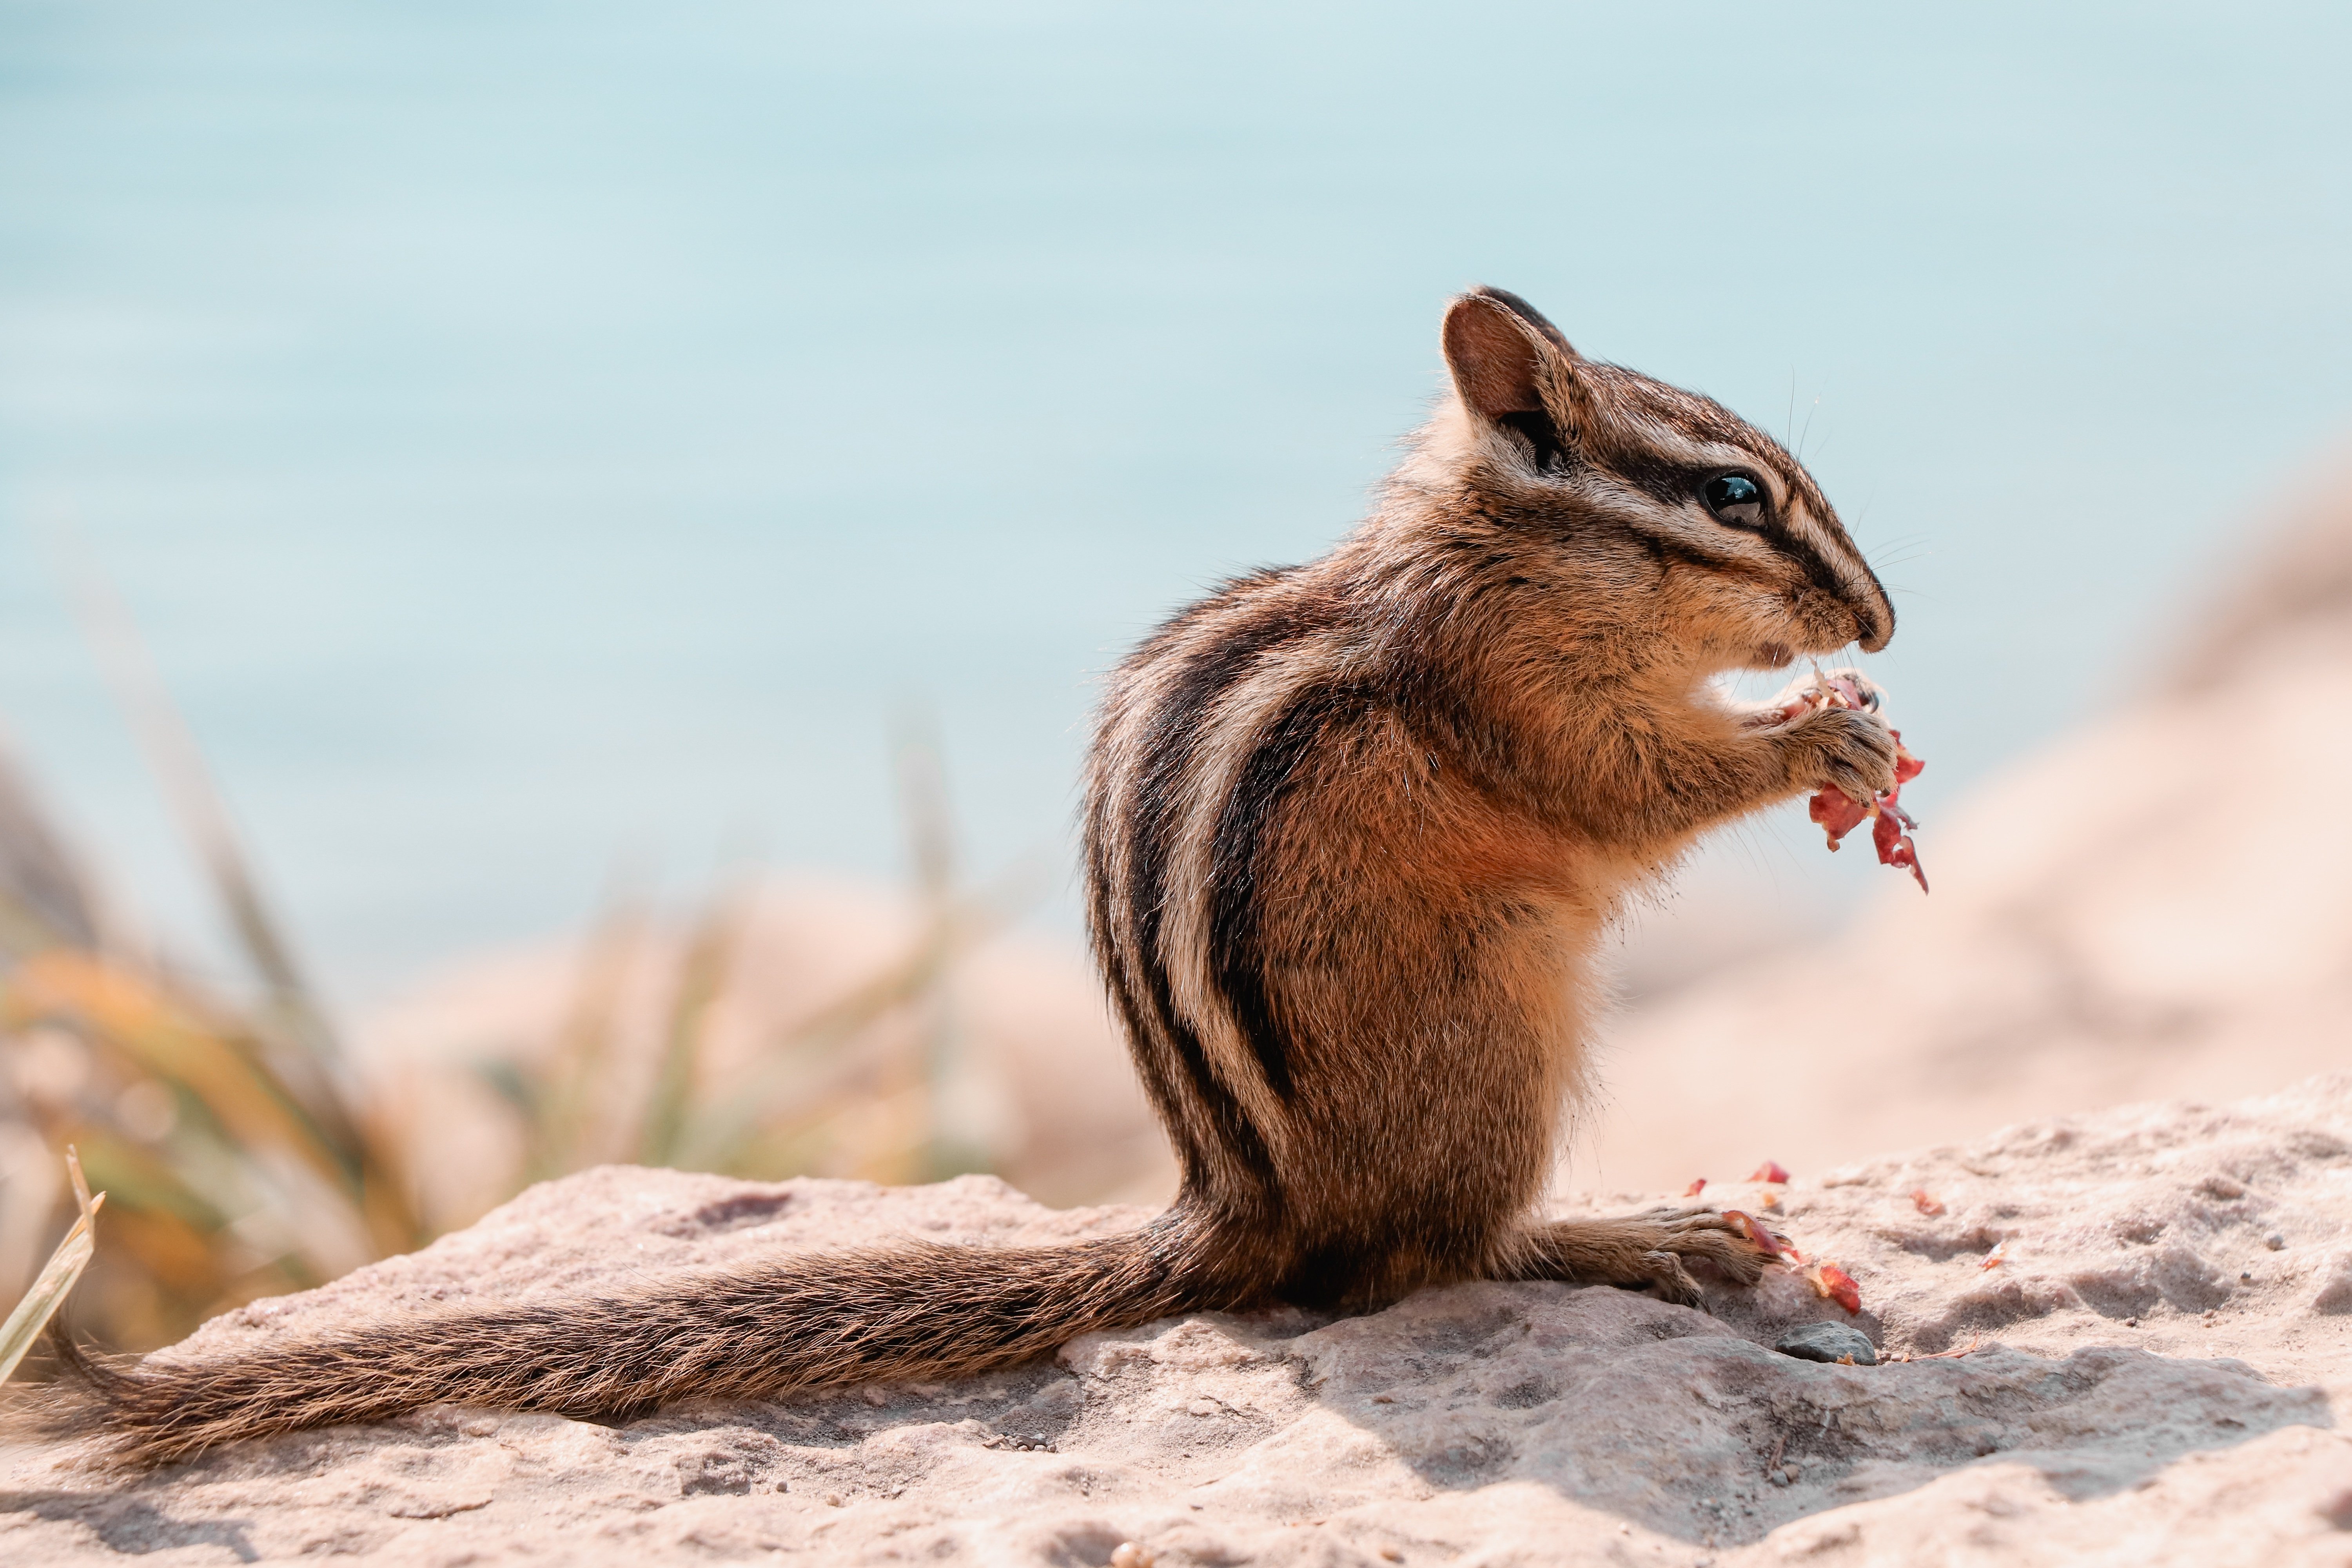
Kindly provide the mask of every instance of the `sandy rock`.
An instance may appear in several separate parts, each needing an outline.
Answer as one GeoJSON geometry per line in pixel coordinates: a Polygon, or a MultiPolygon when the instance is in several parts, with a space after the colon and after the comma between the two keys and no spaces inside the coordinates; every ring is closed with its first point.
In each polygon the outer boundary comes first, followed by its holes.
{"type": "MultiPolygon", "coordinates": [[[[0,1455],[0,1559],[27,1568],[131,1555],[185,1564],[361,1552],[385,1563],[773,1560],[1100,1564],[1516,1563],[1696,1564],[2037,1563],[2352,1563],[2352,1077],[2227,1106],[2156,1105],[2009,1129],[1975,1143],[1874,1160],[1780,1185],[1725,1188],[1726,1204],[1767,1211],[1813,1257],[1837,1259],[1861,1284],[1864,1310],[1853,1320],[1786,1268],[1754,1291],[1717,1290],[1713,1316],[1609,1289],[1482,1284],[1425,1292],[1371,1316],[1202,1315],[1078,1339],[1054,1363],[942,1385],[868,1387],[823,1398],[678,1409],[620,1425],[443,1406],[393,1424],[278,1438],[130,1480],[77,1468],[69,1450],[0,1455]],[[1877,1366],[1816,1364],[1769,1348],[1795,1326],[1850,1321],[1888,1358],[1877,1366]]],[[[987,1245],[1108,1234],[1142,1218],[1141,1209],[1045,1210],[990,1177],[905,1190],[810,1179],[770,1185],[609,1167],[534,1189],[467,1231],[308,1293],[230,1312],[171,1353],[203,1357],[429,1303],[617,1290],[648,1276],[908,1235],[987,1245]]]]}

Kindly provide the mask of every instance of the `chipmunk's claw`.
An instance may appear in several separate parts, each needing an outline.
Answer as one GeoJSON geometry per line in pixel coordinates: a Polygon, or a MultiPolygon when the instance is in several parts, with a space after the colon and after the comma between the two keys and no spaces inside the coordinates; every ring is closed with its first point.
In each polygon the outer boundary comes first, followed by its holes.
{"type": "Polygon", "coordinates": [[[1651,1270],[1650,1279],[1641,1289],[1643,1293],[1674,1304],[1707,1310],[1703,1292],[1680,1258],[1674,1252],[1659,1249],[1643,1253],[1641,1261],[1651,1270]]]}

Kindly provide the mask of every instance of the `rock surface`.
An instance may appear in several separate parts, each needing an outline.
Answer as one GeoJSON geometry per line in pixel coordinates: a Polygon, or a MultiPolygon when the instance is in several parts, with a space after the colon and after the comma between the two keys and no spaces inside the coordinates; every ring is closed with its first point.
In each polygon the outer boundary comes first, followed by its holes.
{"type": "MultiPolygon", "coordinates": [[[[2352,1564],[2352,1077],[2225,1106],[2152,1105],[2009,1129],[1975,1143],[1869,1161],[1778,1186],[1709,1189],[1728,1206],[1769,1207],[1801,1245],[1854,1275],[1880,1366],[1815,1364],[1768,1348],[1794,1326],[1850,1320],[1787,1269],[1753,1292],[1717,1291],[1713,1316],[1607,1289],[1484,1284],[1426,1292],[1370,1317],[1198,1316],[1077,1340],[1055,1363],[945,1385],[870,1387],[830,1397],[676,1410],[616,1426],[444,1406],[391,1425],[284,1437],[128,1480],[78,1468],[69,1450],[0,1453],[0,1559],[21,1567],[116,1559],[192,1564],[357,1553],[391,1564],[764,1560],[1093,1564],[1508,1563],[1664,1564],[2053,1563],[2352,1564]]],[[[608,1167],[534,1189],[469,1230],[315,1290],[225,1315],[174,1354],[262,1350],[287,1333],[440,1302],[618,1289],[647,1275],[908,1234],[983,1243],[1044,1242],[1121,1229],[1143,1210],[1046,1211],[987,1177],[906,1190],[809,1179],[773,1185],[608,1167]]]]}

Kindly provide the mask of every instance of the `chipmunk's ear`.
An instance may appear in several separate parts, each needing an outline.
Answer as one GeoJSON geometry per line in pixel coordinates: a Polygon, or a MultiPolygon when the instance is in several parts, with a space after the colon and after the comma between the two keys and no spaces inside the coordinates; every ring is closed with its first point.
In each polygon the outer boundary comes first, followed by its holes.
{"type": "Polygon", "coordinates": [[[1542,414],[1548,409],[1541,389],[1548,381],[1557,384],[1557,372],[1577,357],[1565,337],[1534,308],[1514,294],[1497,289],[1481,288],[1456,298],[1446,311],[1442,331],[1444,352],[1456,388],[1468,409],[1490,421],[1501,422],[1513,414],[1542,414]]]}

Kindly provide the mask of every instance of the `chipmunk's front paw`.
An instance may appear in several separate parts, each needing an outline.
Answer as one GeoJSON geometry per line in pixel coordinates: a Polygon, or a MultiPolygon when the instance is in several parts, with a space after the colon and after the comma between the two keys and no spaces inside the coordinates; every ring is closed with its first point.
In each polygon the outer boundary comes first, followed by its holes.
{"type": "Polygon", "coordinates": [[[1824,708],[1804,715],[1783,734],[1790,767],[1790,783],[1799,790],[1812,791],[1826,785],[1837,787],[1855,802],[1865,803],[1895,785],[1896,741],[1887,724],[1874,713],[1852,709],[1824,708]]]}

